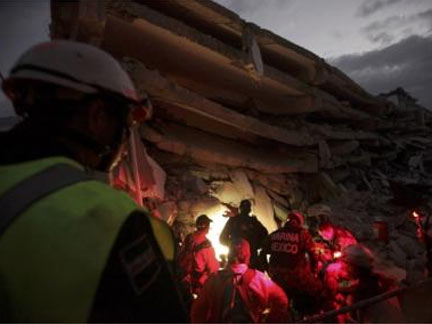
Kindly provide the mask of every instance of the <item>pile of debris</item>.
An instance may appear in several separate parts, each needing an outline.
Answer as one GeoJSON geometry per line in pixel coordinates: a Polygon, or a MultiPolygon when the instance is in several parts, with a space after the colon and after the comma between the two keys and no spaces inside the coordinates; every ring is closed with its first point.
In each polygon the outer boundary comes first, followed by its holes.
{"type": "Polygon", "coordinates": [[[427,193],[432,184],[431,113],[415,103],[400,105],[383,96],[372,96],[340,71],[312,53],[272,33],[242,19],[236,14],[209,0],[176,0],[158,1],[124,0],[67,2],[52,0],[51,37],[80,40],[99,46],[114,55],[129,72],[139,90],[148,95],[154,106],[154,118],[139,130],[148,153],[166,173],[165,194],[152,204],[155,213],[172,224],[180,237],[192,229],[194,218],[206,212],[214,221],[210,237],[214,244],[226,220],[223,216],[227,204],[237,206],[242,199],[251,198],[254,202],[254,212],[269,231],[276,229],[279,220],[285,220],[290,209],[299,209],[306,212],[311,205],[325,202],[331,207],[334,220],[350,228],[360,240],[376,247],[377,254],[408,272],[411,277],[419,276],[421,248],[415,243],[415,231],[408,218],[410,209],[428,202],[417,192],[427,193]],[[390,229],[390,241],[379,243],[372,229],[376,218],[386,222],[390,229]]]}

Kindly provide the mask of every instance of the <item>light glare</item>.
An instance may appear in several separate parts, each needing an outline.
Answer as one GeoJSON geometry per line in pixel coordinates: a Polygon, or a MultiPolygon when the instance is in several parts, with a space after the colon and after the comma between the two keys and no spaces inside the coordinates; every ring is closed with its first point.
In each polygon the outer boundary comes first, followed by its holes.
{"type": "Polygon", "coordinates": [[[228,256],[228,247],[224,246],[225,245],[220,244],[219,239],[220,234],[222,231],[225,225],[229,218],[221,216],[226,212],[227,208],[220,205],[216,207],[212,208],[208,210],[203,210],[203,213],[210,217],[214,221],[210,224],[210,228],[207,238],[211,241],[212,245],[215,250],[216,256],[219,261],[221,261],[220,255],[228,256]]]}

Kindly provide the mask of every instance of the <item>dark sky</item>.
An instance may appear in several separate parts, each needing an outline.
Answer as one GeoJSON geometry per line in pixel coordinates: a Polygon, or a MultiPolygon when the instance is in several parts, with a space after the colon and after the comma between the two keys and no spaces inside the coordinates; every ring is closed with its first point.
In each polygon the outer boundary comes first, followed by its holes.
{"type": "MultiPolygon", "coordinates": [[[[244,19],[253,22],[278,34],[326,59],[329,63],[337,66],[373,94],[390,91],[399,86],[403,87],[415,97],[420,99],[420,103],[432,109],[432,0],[215,0],[236,12],[244,19]]],[[[49,0],[0,0],[0,72],[5,75],[19,55],[30,46],[41,41],[48,39],[50,18],[49,0]]],[[[0,93],[0,117],[10,115],[12,111],[6,98],[0,93]]]]}
{"type": "Polygon", "coordinates": [[[363,86],[372,93],[386,92],[399,86],[403,87],[412,95],[428,108],[432,110],[432,37],[416,36],[413,35],[382,49],[370,51],[363,54],[357,54],[345,55],[329,61],[338,67],[363,86]]]}
{"type": "MultiPolygon", "coordinates": [[[[3,75],[7,75],[11,67],[18,58],[20,54],[30,46],[49,38],[49,25],[50,21],[49,0],[0,0],[0,71],[3,75]]],[[[13,114],[10,104],[1,92],[0,97],[0,117],[13,114]]]]}
{"type": "Polygon", "coordinates": [[[331,64],[337,66],[371,93],[376,94],[390,91],[401,85],[428,108],[432,109],[432,0],[215,0],[236,12],[242,17],[274,32],[326,59],[331,64]]]}

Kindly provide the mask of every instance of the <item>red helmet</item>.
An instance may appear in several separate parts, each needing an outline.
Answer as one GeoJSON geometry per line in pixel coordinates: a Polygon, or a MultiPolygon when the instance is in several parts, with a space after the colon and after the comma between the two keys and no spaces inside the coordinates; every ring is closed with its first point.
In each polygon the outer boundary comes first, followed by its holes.
{"type": "Polygon", "coordinates": [[[304,224],[304,217],[302,213],[298,211],[292,211],[288,216],[288,221],[290,222],[294,220],[295,221],[301,226],[304,224]]]}

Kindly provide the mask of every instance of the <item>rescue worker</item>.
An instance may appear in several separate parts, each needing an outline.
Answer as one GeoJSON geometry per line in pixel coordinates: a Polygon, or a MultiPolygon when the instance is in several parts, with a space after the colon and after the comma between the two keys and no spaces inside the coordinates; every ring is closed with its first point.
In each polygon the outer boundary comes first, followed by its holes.
{"type": "Polygon", "coordinates": [[[324,204],[314,204],[307,209],[307,211],[306,216],[307,214],[306,222],[309,233],[313,236],[311,237],[315,237],[319,236],[318,231],[319,225],[324,222],[328,221],[329,217],[332,213],[332,211],[330,207],[324,204]]]}
{"type": "Polygon", "coordinates": [[[335,225],[329,221],[325,221],[319,225],[318,233],[329,245],[333,251],[341,251],[350,245],[356,244],[357,242],[356,238],[352,235],[350,231],[340,226],[335,225]]]}
{"type": "Polygon", "coordinates": [[[432,279],[432,217],[430,213],[429,212],[425,219],[424,226],[425,236],[425,243],[426,251],[427,263],[428,277],[432,279]]]}
{"type": "MultiPolygon", "coordinates": [[[[328,299],[325,306],[326,310],[332,309],[337,310],[341,308],[352,304],[352,299],[350,295],[350,289],[346,287],[351,287],[353,280],[349,274],[348,265],[340,257],[334,261],[328,264],[322,269],[323,273],[322,274],[325,291],[328,293],[328,299]]],[[[355,322],[349,313],[344,313],[336,316],[332,321],[333,322],[342,323],[355,322]]]]}
{"type": "MultiPolygon", "coordinates": [[[[343,250],[341,259],[328,267],[325,278],[327,283],[327,286],[333,290],[333,294],[339,295],[339,301],[346,300],[339,306],[352,305],[364,300],[374,297],[396,288],[395,282],[391,279],[374,271],[373,267],[374,259],[373,255],[370,250],[360,244],[355,244],[347,247],[343,250]]],[[[345,322],[353,320],[357,322],[376,323],[388,322],[393,323],[403,322],[400,306],[396,297],[394,297],[366,307],[359,309],[352,313],[339,316],[339,322],[345,322]]]]}
{"type": "Polygon", "coordinates": [[[324,218],[323,222],[319,224],[318,231],[319,237],[316,237],[316,246],[320,246],[321,248],[319,255],[318,270],[325,271],[325,267],[330,263],[336,260],[341,255],[341,251],[345,248],[349,246],[357,243],[356,238],[352,235],[350,231],[343,227],[334,225],[328,218],[324,218]]]}
{"type": "Polygon", "coordinates": [[[51,41],[32,47],[21,56],[2,85],[3,90],[13,103],[15,110],[24,119],[16,127],[0,136],[0,208],[1,212],[0,233],[0,322],[181,322],[187,319],[172,273],[174,242],[170,228],[163,222],[148,216],[144,211],[139,209],[130,197],[88,176],[85,171],[90,170],[109,172],[116,163],[128,136],[132,110],[141,106],[131,79],[115,59],[96,47],[71,41],[51,41]]]}
{"type": "Polygon", "coordinates": [[[431,208],[425,207],[420,210],[414,210],[411,214],[415,223],[417,227],[417,236],[420,243],[424,245],[426,252],[426,268],[428,273],[428,277],[432,277],[432,223],[431,208]]]}
{"type": "Polygon", "coordinates": [[[227,268],[210,277],[204,286],[198,298],[192,305],[191,318],[192,323],[206,323],[210,322],[215,323],[258,323],[267,322],[271,323],[280,322],[290,322],[290,318],[288,310],[288,299],[283,290],[263,273],[257,270],[249,268],[248,265],[250,258],[250,245],[246,239],[234,239],[231,244],[229,251],[227,268]]]}
{"type": "Polygon", "coordinates": [[[288,217],[287,221],[283,227],[271,233],[263,245],[260,256],[264,262],[269,254],[268,272],[271,278],[279,285],[283,288],[287,295],[291,298],[294,309],[298,312],[300,317],[306,314],[312,314],[316,312],[319,305],[322,289],[320,281],[314,276],[314,270],[316,262],[316,258],[314,252],[314,244],[308,231],[302,227],[304,223],[303,215],[299,212],[291,212],[288,217]]]}
{"type": "Polygon", "coordinates": [[[199,292],[202,287],[211,274],[217,272],[219,269],[219,263],[216,258],[214,249],[210,241],[206,237],[210,228],[210,224],[212,221],[207,215],[203,214],[196,219],[196,231],[187,235],[179,255],[179,269],[181,273],[181,282],[191,294],[199,295],[199,292]]]}
{"type": "Polygon", "coordinates": [[[226,246],[229,246],[232,240],[241,238],[245,239],[249,242],[251,251],[250,267],[263,270],[258,257],[258,251],[261,247],[263,240],[267,237],[268,233],[267,229],[262,224],[255,216],[251,216],[251,202],[248,200],[242,200],[239,207],[238,214],[231,216],[225,225],[220,235],[220,243],[226,246]]]}

